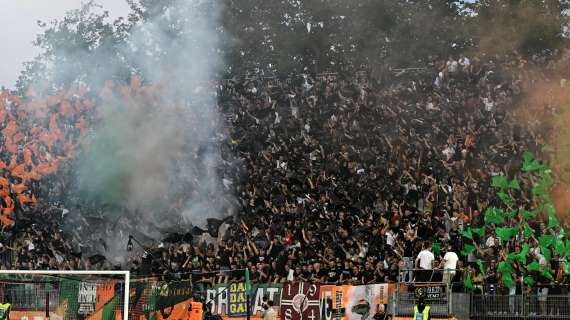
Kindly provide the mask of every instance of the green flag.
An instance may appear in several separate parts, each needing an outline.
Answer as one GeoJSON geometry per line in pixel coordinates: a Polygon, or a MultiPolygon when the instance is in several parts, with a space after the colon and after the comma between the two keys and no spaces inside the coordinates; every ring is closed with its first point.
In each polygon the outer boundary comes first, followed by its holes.
{"type": "Polygon", "coordinates": [[[526,269],[529,271],[538,271],[540,268],[539,263],[537,261],[533,261],[533,262],[526,266],[526,269]]]}
{"type": "Polygon", "coordinates": [[[554,244],[556,254],[561,257],[564,257],[566,254],[566,249],[564,241],[560,240],[561,239],[556,239],[555,242],[555,246],[554,244]]]}
{"type": "Polygon", "coordinates": [[[548,225],[547,227],[551,229],[560,227],[560,222],[559,224],[558,218],[557,218],[555,213],[551,214],[549,214],[548,225]]]}
{"type": "Polygon", "coordinates": [[[484,237],[485,233],[485,228],[483,227],[479,228],[471,228],[472,232],[477,234],[481,237],[484,237]]]}
{"type": "Polygon", "coordinates": [[[511,262],[505,261],[507,262],[500,262],[498,266],[497,271],[501,274],[501,278],[506,286],[511,289],[514,285],[514,284],[512,277],[512,274],[514,271],[510,263],[511,262]]]}
{"type": "Polygon", "coordinates": [[[540,247],[549,247],[554,243],[555,237],[556,236],[550,235],[543,235],[538,238],[540,247]]]}
{"type": "Polygon", "coordinates": [[[492,178],[491,185],[493,187],[502,188],[500,189],[505,189],[509,187],[509,183],[506,177],[504,176],[496,176],[492,178]]]}
{"type": "Polygon", "coordinates": [[[522,170],[527,172],[534,171],[544,170],[544,166],[543,166],[536,160],[534,160],[533,154],[527,151],[523,154],[523,163],[522,170]]]}
{"type": "Polygon", "coordinates": [[[514,287],[515,285],[513,280],[512,275],[511,273],[506,273],[506,272],[501,274],[501,278],[506,287],[509,288],[509,289],[514,287]]]}
{"type": "Polygon", "coordinates": [[[546,210],[549,216],[550,215],[555,215],[556,211],[556,210],[553,204],[549,203],[544,206],[544,207],[546,210]]]}
{"type": "Polygon", "coordinates": [[[554,281],[554,279],[552,275],[549,271],[548,268],[544,268],[544,269],[541,274],[544,277],[550,280],[550,281],[554,281]]]}
{"type": "Polygon", "coordinates": [[[526,277],[525,275],[523,282],[528,286],[533,286],[533,285],[535,282],[532,276],[527,275],[526,277]]]}
{"type": "Polygon", "coordinates": [[[552,257],[551,256],[551,252],[549,248],[544,246],[539,246],[540,248],[540,253],[544,256],[547,261],[550,261],[552,257]]]}
{"type": "Polygon", "coordinates": [[[546,188],[547,188],[553,185],[554,184],[554,180],[551,174],[550,175],[551,170],[544,167],[545,168],[541,171],[542,179],[541,183],[542,182],[545,184],[546,188]]]}
{"type": "Polygon", "coordinates": [[[508,188],[513,189],[520,190],[520,186],[519,182],[515,179],[513,180],[509,183],[508,188]]]}
{"type": "Polygon", "coordinates": [[[517,254],[514,252],[512,252],[507,255],[507,262],[512,262],[516,260],[517,254]]]}
{"type": "Polygon", "coordinates": [[[523,211],[523,217],[525,220],[529,218],[533,218],[536,217],[537,213],[536,211],[525,211],[527,210],[523,211]]]}
{"type": "Polygon", "coordinates": [[[493,224],[502,224],[504,221],[504,212],[500,209],[492,207],[488,208],[485,212],[484,219],[485,222],[493,224]]]}
{"type": "Polygon", "coordinates": [[[497,269],[498,272],[502,274],[506,274],[506,273],[510,274],[514,272],[514,270],[512,267],[511,263],[507,261],[501,261],[503,262],[499,262],[497,269]]]}
{"type": "Polygon", "coordinates": [[[517,253],[517,260],[523,264],[526,264],[526,257],[528,254],[530,250],[528,243],[524,243],[521,251],[518,255],[517,253]]]}
{"type": "Polygon", "coordinates": [[[511,197],[511,196],[504,192],[498,192],[497,195],[505,205],[509,206],[513,204],[513,200],[511,197]]]}
{"type": "Polygon", "coordinates": [[[463,237],[467,238],[471,240],[473,239],[472,229],[469,227],[466,231],[462,231],[462,233],[463,237]]]}
{"type": "Polygon", "coordinates": [[[461,253],[463,256],[467,256],[475,251],[475,246],[468,244],[466,244],[461,252],[461,253]]]}
{"type": "Polygon", "coordinates": [[[505,212],[505,216],[509,218],[513,218],[517,216],[518,211],[516,210],[510,210],[512,211],[507,211],[505,212]]]}
{"type": "Polygon", "coordinates": [[[464,285],[466,289],[473,289],[473,284],[470,274],[469,276],[469,273],[464,281],[464,285]]]}
{"type": "Polygon", "coordinates": [[[541,197],[544,199],[548,199],[547,191],[547,187],[545,181],[543,180],[541,180],[537,185],[533,186],[531,190],[533,197],[541,197]]]}
{"type": "Polygon", "coordinates": [[[441,251],[441,244],[436,242],[432,244],[432,251],[434,255],[440,255],[441,251]]]}
{"type": "Polygon", "coordinates": [[[477,261],[476,262],[478,266],[481,273],[482,274],[484,275],[485,273],[484,267],[481,259],[477,259],[477,261]]]}
{"type": "Polygon", "coordinates": [[[525,223],[524,227],[524,231],[523,234],[525,238],[527,238],[531,237],[534,233],[533,229],[527,224],[529,223],[525,223]]]}
{"type": "Polygon", "coordinates": [[[507,242],[517,234],[518,232],[517,228],[499,227],[497,228],[496,229],[496,233],[499,238],[502,242],[507,242]]]}

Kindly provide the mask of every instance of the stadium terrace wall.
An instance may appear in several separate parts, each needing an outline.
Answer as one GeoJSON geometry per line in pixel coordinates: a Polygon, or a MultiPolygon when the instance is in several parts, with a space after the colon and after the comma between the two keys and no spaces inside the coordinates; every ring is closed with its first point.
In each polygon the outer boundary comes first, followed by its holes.
{"type": "MultiPolygon", "coordinates": [[[[339,286],[308,283],[289,283],[285,284],[252,284],[249,307],[251,311],[250,318],[254,320],[262,320],[264,298],[273,301],[278,320],[338,320],[342,319],[351,320],[368,319],[379,311],[386,310],[390,293],[394,292],[395,284],[378,284],[355,286],[345,285],[339,286]]],[[[129,320],[203,319],[203,303],[193,301],[192,285],[190,280],[182,281],[164,282],[153,278],[132,280],[130,284],[129,320]]],[[[56,297],[50,293],[49,319],[122,320],[122,284],[110,282],[94,291],[94,298],[85,297],[79,286],[60,291],[56,297]]],[[[225,319],[241,320],[247,318],[247,289],[244,282],[215,285],[200,292],[203,300],[212,314],[225,319]]],[[[11,313],[11,320],[40,320],[47,319],[46,315],[45,304],[20,304],[11,313]]]]}

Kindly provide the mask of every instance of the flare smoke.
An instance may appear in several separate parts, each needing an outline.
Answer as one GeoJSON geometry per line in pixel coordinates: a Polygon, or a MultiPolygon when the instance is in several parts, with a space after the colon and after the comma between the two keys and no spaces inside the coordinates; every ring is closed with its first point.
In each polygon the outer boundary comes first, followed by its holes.
{"type": "Polygon", "coordinates": [[[128,85],[108,84],[106,90],[113,93],[111,98],[103,99],[98,109],[97,124],[85,145],[83,152],[77,161],[76,189],[71,197],[76,204],[66,219],[66,228],[73,233],[80,244],[104,252],[107,258],[120,262],[125,254],[128,235],[133,234],[143,240],[158,240],[168,231],[186,232],[189,225],[203,225],[206,218],[225,216],[230,213],[229,196],[221,183],[221,159],[218,134],[219,115],[216,106],[216,91],[207,81],[215,78],[222,61],[219,52],[219,34],[216,28],[221,9],[216,1],[188,1],[172,1],[158,12],[153,12],[151,20],[145,19],[131,31],[130,36],[121,54],[133,65],[133,73],[142,75],[142,80],[135,76],[128,85]],[[98,212],[91,210],[81,208],[96,208],[98,212]]]}

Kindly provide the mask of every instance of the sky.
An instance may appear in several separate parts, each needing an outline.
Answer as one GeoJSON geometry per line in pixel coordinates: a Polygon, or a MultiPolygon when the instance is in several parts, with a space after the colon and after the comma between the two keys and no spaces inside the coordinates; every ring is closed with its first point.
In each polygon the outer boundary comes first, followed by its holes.
{"type": "MultiPolygon", "coordinates": [[[[81,6],[82,0],[0,0],[0,38],[3,44],[0,50],[0,86],[4,86],[8,88],[13,88],[20,72],[23,68],[21,63],[31,60],[40,51],[31,44],[42,30],[37,24],[37,20],[48,21],[64,17],[66,11],[70,10],[77,9],[81,6]]],[[[103,9],[109,11],[110,17],[114,19],[121,16],[125,16],[129,13],[129,8],[125,0],[96,0],[97,3],[103,6],[103,9]]]]}

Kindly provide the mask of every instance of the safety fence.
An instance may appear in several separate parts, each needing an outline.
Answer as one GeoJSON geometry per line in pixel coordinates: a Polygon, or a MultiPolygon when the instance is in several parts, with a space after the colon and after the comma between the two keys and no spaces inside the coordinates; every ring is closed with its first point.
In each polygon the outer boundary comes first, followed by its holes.
{"type": "MultiPolygon", "coordinates": [[[[204,319],[246,319],[261,320],[270,301],[278,320],[333,320],[395,319],[409,319],[413,314],[413,308],[419,296],[424,296],[434,319],[448,319],[454,315],[457,319],[508,319],[512,318],[537,319],[570,319],[570,296],[566,294],[548,294],[544,291],[516,295],[494,294],[474,294],[452,290],[452,283],[439,282],[355,285],[332,285],[306,282],[294,283],[270,283],[246,285],[244,279],[216,285],[207,285],[194,279],[167,281],[158,277],[130,279],[128,301],[129,320],[204,319]]],[[[122,299],[125,293],[124,279],[92,277],[85,278],[60,277],[46,281],[39,279],[32,281],[14,278],[0,281],[0,294],[9,298],[13,306],[12,319],[70,319],[115,320],[124,318],[122,299]]]]}
{"type": "Polygon", "coordinates": [[[517,318],[524,319],[570,319],[570,296],[567,285],[548,288],[536,288],[532,290],[525,288],[518,288],[518,293],[515,289],[509,294],[509,289],[498,290],[497,285],[490,285],[489,288],[483,287],[483,293],[457,292],[452,288],[456,288],[453,283],[399,283],[395,288],[390,297],[388,313],[393,319],[402,318],[410,318],[413,314],[413,307],[417,302],[418,296],[423,296],[430,307],[432,317],[444,319],[450,318],[459,319],[513,319],[517,318]],[[507,294],[502,293],[506,290],[507,294]]]}
{"type": "Polygon", "coordinates": [[[570,319],[570,295],[560,295],[536,294],[505,295],[473,295],[471,298],[471,317],[474,319],[513,319],[517,318],[530,319],[570,319]]]}
{"type": "Polygon", "coordinates": [[[35,273],[31,271],[9,272],[3,271],[0,275],[0,295],[2,302],[11,304],[10,319],[32,319],[36,320],[47,319],[122,319],[125,312],[126,291],[125,284],[128,279],[127,272],[111,272],[102,271],[98,274],[87,274],[80,271],[76,273],[71,272],[51,272],[35,273]]]}

